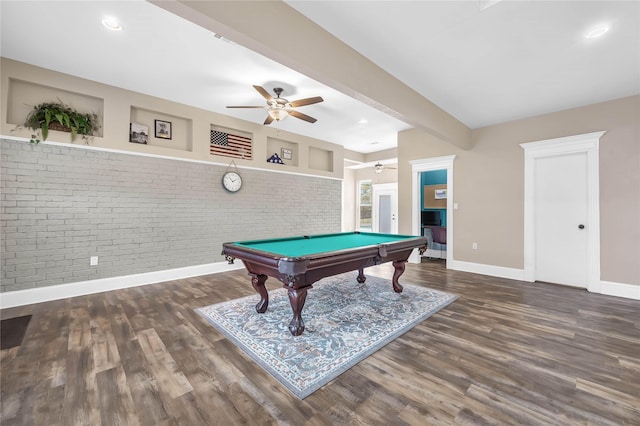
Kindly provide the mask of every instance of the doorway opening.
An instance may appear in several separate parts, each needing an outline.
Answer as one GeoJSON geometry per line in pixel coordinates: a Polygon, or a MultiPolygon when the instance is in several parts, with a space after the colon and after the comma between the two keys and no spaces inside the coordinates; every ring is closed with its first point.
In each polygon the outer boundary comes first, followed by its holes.
{"type": "MultiPolygon", "coordinates": [[[[422,221],[423,217],[425,188],[423,184],[422,173],[434,171],[441,171],[446,177],[446,188],[429,188],[428,198],[433,198],[435,202],[437,196],[440,202],[438,209],[426,209],[430,210],[444,209],[444,215],[441,215],[440,222],[446,225],[442,231],[444,235],[440,240],[446,242],[445,256],[448,269],[453,265],[453,251],[454,247],[453,240],[454,231],[453,214],[454,204],[453,202],[454,192],[453,168],[455,155],[447,156],[415,160],[410,161],[412,168],[412,235],[423,235],[422,221]]],[[[409,259],[409,262],[415,263],[419,263],[421,259],[416,250],[409,259]]]]}

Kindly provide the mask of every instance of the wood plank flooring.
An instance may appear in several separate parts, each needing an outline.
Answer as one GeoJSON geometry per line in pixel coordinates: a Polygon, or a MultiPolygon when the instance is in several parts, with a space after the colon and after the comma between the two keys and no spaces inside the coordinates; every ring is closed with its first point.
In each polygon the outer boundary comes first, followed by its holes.
{"type": "MultiPolygon", "coordinates": [[[[231,425],[236,424],[331,425],[424,424],[575,425],[640,425],[640,301],[591,294],[579,289],[539,283],[527,283],[447,270],[441,261],[427,261],[419,265],[408,265],[401,281],[459,294],[460,298],[301,402],[194,312],[195,308],[255,293],[244,270],[187,279],[3,310],[2,318],[33,314],[22,345],[1,351],[1,425],[231,425]]],[[[393,267],[384,264],[365,270],[370,275],[391,277],[393,267]]],[[[267,280],[268,288],[280,287],[273,279],[267,280]]]]}

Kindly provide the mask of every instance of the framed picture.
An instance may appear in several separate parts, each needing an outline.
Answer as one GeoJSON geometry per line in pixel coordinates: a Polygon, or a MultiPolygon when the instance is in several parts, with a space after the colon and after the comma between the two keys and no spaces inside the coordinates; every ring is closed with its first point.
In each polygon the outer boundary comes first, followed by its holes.
{"type": "Polygon", "coordinates": [[[136,143],[147,144],[148,139],[149,131],[148,127],[144,125],[136,123],[130,123],[130,129],[129,142],[136,143]]]}
{"type": "Polygon", "coordinates": [[[162,139],[172,139],[172,126],[171,122],[160,120],[155,120],[155,137],[162,139]]]}
{"type": "Polygon", "coordinates": [[[292,149],[282,148],[282,159],[287,160],[291,160],[292,158],[292,149]]]}

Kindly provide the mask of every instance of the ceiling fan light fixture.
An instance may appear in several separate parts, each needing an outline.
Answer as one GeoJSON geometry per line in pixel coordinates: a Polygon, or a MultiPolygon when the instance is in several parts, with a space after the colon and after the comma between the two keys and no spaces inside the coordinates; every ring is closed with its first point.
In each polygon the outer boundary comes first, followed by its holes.
{"type": "Polygon", "coordinates": [[[289,115],[288,111],[282,108],[269,108],[268,113],[274,120],[279,121],[283,120],[289,116],[289,115]]]}
{"type": "Polygon", "coordinates": [[[104,17],[101,21],[102,25],[110,30],[115,31],[120,31],[122,30],[122,26],[118,20],[117,18],[108,16],[109,17],[104,17]]]}
{"type": "Polygon", "coordinates": [[[600,37],[607,33],[609,31],[609,27],[606,25],[600,25],[593,28],[584,35],[588,39],[592,39],[600,37]]]}

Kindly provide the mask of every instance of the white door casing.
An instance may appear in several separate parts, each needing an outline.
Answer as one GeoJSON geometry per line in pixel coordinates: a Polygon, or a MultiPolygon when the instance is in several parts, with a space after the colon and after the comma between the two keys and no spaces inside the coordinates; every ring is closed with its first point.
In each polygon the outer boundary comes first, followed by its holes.
{"type": "MultiPolygon", "coordinates": [[[[540,184],[536,178],[536,169],[554,165],[552,161],[544,161],[545,157],[569,156],[573,162],[578,162],[580,157],[572,155],[583,153],[586,157],[585,161],[586,173],[586,203],[584,236],[586,247],[586,260],[585,271],[586,288],[592,292],[600,292],[601,288],[600,277],[600,237],[599,202],[599,140],[605,132],[595,132],[586,134],[520,144],[525,151],[524,231],[524,274],[525,280],[532,282],[540,279],[536,276],[538,260],[536,255],[539,251],[535,240],[538,234],[536,214],[540,210],[537,204],[536,195],[540,189],[535,187],[540,184]]],[[[566,172],[557,175],[567,176],[566,172]]],[[[562,158],[556,165],[561,164],[562,158]]]]}
{"type": "MultiPolygon", "coordinates": [[[[420,173],[428,171],[443,170],[447,170],[447,218],[446,222],[447,226],[447,241],[446,260],[447,268],[451,268],[453,264],[454,241],[453,236],[454,227],[453,214],[454,186],[453,171],[455,155],[413,160],[409,161],[412,166],[412,185],[411,189],[412,199],[412,225],[411,227],[413,235],[421,235],[421,220],[420,213],[421,209],[420,202],[421,189],[420,173]]],[[[420,263],[420,256],[416,249],[409,258],[410,263],[420,263]]]]}

